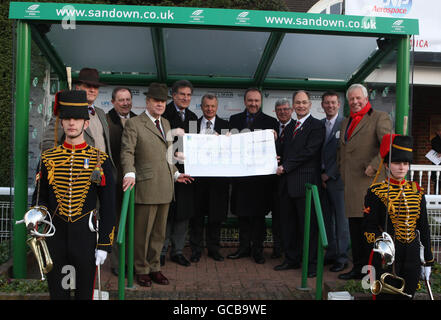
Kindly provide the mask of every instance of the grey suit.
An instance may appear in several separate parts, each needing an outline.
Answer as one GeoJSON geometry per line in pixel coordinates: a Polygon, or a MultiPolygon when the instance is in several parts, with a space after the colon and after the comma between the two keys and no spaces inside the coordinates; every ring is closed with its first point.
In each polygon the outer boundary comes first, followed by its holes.
{"type": "MultiPolygon", "coordinates": [[[[325,173],[329,178],[326,182],[326,188],[323,188],[323,193],[321,197],[325,223],[329,246],[325,258],[341,264],[347,263],[348,257],[347,252],[349,248],[349,242],[350,242],[348,221],[345,215],[344,192],[344,185],[339,172],[337,157],[337,152],[339,145],[339,139],[341,123],[344,118],[337,117],[332,127],[329,135],[327,135],[322,148],[322,173],[325,173]]],[[[326,127],[326,118],[322,120],[326,127]]]]}

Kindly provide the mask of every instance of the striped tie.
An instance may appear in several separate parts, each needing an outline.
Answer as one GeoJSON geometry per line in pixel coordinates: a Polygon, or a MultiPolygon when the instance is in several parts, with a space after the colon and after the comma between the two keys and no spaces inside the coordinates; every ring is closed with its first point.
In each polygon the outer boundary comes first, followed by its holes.
{"type": "Polygon", "coordinates": [[[294,138],[297,133],[300,126],[301,126],[301,122],[299,121],[297,121],[296,124],[295,129],[294,127],[293,138],[294,138]]]}

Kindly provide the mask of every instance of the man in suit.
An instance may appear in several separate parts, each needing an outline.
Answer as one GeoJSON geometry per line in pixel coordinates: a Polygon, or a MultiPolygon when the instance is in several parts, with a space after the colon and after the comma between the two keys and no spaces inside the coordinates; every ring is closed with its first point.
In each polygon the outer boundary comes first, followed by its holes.
{"type": "MultiPolygon", "coordinates": [[[[239,247],[237,251],[227,256],[227,258],[236,259],[252,255],[256,263],[261,264],[265,263],[265,259],[263,253],[263,244],[266,231],[265,215],[269,213],[271,206],[271,194],[273,190],[272,176],[254,176],[248,177],[234,178],[232,182],[231,209],[232,213],[238,216],[239,228],[239,247]]],[[[262,99],[262,94],[260,90],[256,88],[250,88],[245,91],[244,97],[245,111],[231,116],[229,121],[230,129],[239,132],[244,129],[250,131],[261,129],[271,129],[277,132],[278,128],[277,120],[263,113],[261,109],[262,99]]]]}
{"type": "MultiPolygon", "coordinates": [[[[280,204],[278,188],[279,182],[279,176],[275,175],[274,178],[273,201],[272,208],[272,225],[273,247],[273,252],[271,258],[275,259],[282,257],[282,247],[283,249],[282,240],[281,228],[280,215],[280,204]]],[[[275,106],[275,111],[279,126],[278,132],[278,145],[279,150],[282,146],[285,135],[285,128],[293,121],[292,117],[293,109],[289,100],[287,99],[281,99],[276,101],[275,106]]]]}
{"type": "Polygon", "coordinates": [[[174,181],[191,184],[192,178],[187,175],[179,173],[173,163],[172,159],[167,159],[167,149],[172,146],[172,141],[167,141],[166,137],[170,129],[170,124],[165,118],[161,117],[165,110],[168,90],[166,84],[151,83],[146,93],[146,112],[127,121],[123,132],[121,150],[121,165],[124,173],[123,186],[124,191],[134,186],[136,181],[135,198],[135,225],[134,264],[138,283],[142,286],[151,286],[152,282],[165,285],[170,281],[160,272],[160,253],[164,242],[168,210],[174,194],[174,181]]]}
{"type": "MultiPolygon", "coordinates": [[[[166,237],[161,255],[161,263],[165,264],[165,258],[170,242],[171,246],[170,257],[172,261],[180,265],[186,266],[190,266],[191,263],[187,260],[183,254],[183,250],[185,243],[189,220],[194,212],[194,184],[175,184],[175,199],[170,206],[167,226],[166,237]]],[[[194,126],[193,133],[197,132],[195,126],[198,119],[195,113],[188,109],[193,91],[193,87],[190,81],[185,80],[181,80],[174,83],[172,87],[172,95],[173,101],[168,104],[164,113],[163,117],[169,121],[172,129],[179,129],[180,135],[190,132],[191,123],[194,126]]],[[[182,163],[177,163],[176,166],[180,172],[184,172],[184,167],[182,163]]],[[[182,145],[181,137],[174,140],[177,145],[182,145]]]]}
{"type": "MultiPolygon", "coordinates": [[[[224,257],[219,253],[220,245],[220,235],[222,222],[224,222],[228,214],[229,196],[229,179],[221,177],[199,177],[195,183],[195,214],[190,220],[190,244],[192,251],[191,262],[199,262],[203,248],[205,216],[208,217],[205,229],[205,238],[208,254],[208,256],[217,261],[223,261],[224,257]]],[[[222,119],[217,116],[218,100],[216,96],[211,94],[205,94],[201,100],[201,109],[203,113],[202,117],[198,119],[197,125],[198,133],[203,134],[222,134],[222,131],[228,131],[229,126],[228,122],[222,119]]]]}
{"type": "MultiPolygon", "coordinates": [[[[122,187],[123,174],[120,159],[121,143],[121,139],[124,127],[127,120],[136,116],[136,114],[131,111],[132,107],[132,93],[130,89],[126,87],[116,87],[113,91],[111,100],[113,107],[106,115],[107,122],[109,127],[110,147],[113,156],[117,174],[116,179],[116,204],[117,228],[119,224],[123,194],[122,187]]],[[[111,260],[111,270],[114,275],[118,275],[119,251],[116,242],[112,251],[111,260]]]]}
{"type": "Polygon", "coordinates": [[[349,227],[344,208],[344,186],[340,174],[338,166],[337,155],[341,123],[344,118],[339,116],[340,102],[338,94],[334,91],[327,91],[322,96],[322,100],[321,104],[326,116],[322,121],[325,125],[326,129],[326,136],[322,151],[322,171],[321,176],[323,189],[322,196],[322,206],[328,241],[328,247],[326,251],[325,262],[334,263],[329,270],[333,272],[339,272],[347,267],[348,257],[347,253],[349,249],[349,227]]]}
{"type": "MultiPolygon", "coordinates": [[[[293,95],[293,106],[297,117],[297,121],[288,126],[280,156],[282,161],[277,170],[277,174],[281,176],[279,188],[280,198],[282,230],[285,253],[285,259],[283,263],[274,267],[275,271],[300,268],[303,247],[306,183],[320,185],[321,150],[325,137],[325,131],[324,124],[310,115],[311,103],[309,95],[306,91],[299,91],[293,95]]],[[[313,205],[311,209],[310,238],[308,269],[308,277],[316,277],[317,232],[317,222],[313,205]]]]}
{"type": "Polygon", "coordinates": [[[392,123],[388,113],[374,110],[369,102],[367,89],[362,84],[353,84],[348,89],[346,95],[350,109],[350,116],[344,119],[341,126],[339,159],[340,171],[344,185],[345,211],[349,224],[353,264],[353,268],[349,272],[338,275],[340,279],[360,279],[364,276],[361,272],[362,267],[368,263],[368,255],[364,244],[363,225],[363,207],[365,194],[377,175],[377,179],[385,179],[384,170],[378,170],[381,159],[379,151],[383,135],[392,132],[392,123]]]}
{"type": "MultiPolygon", "coordinates": [[[[115,164],[114,164],[110,146],[109,129],[104,110],[103,110],[95,105],[95,101],[99,94],[99,87],[105,85],[99,81],[99,74],[97,70],[92,68],[82,68],[75,83],[75,90],[85,90],[87,94],[88,107],[90,118],[90,126],[85,130],[84,135],[85,140],[88,145],[93,146],[107,153],[115,170],[115,164]]],[[[42,151],[46,150],[62,143],[65,136],[60,124],[59,122],[56,130],[57,118],[52,118],[45,131],[42,143],[42,151]]]]}

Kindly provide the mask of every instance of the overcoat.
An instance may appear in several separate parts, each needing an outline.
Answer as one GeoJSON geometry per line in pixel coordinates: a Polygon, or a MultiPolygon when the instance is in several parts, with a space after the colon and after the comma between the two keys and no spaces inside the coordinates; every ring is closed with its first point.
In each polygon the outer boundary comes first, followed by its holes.
{"type": "MultiPolygon", "coordinates": [[[[367,190],[373,182],[374,177],[370,177],[365,174],[366,168],[370,165],[377,170],[381,161],[381,157],[379,151],[382,139],[385,134],[392,132],[392,123],[388,114],[384,112],[375,110],[371,108],[363,117],[354,130],[350,138],[346,141],[345,136],[348,128],[350,117],[343,119],[340,131],[340,144],[339,157],[340,171],[344,184],[345,210],[347,218],[363,217],[363,209],[364,199],[367,190]]],[[[383,168],[376,181],[382,181],[386,176],[383,168]]]]}

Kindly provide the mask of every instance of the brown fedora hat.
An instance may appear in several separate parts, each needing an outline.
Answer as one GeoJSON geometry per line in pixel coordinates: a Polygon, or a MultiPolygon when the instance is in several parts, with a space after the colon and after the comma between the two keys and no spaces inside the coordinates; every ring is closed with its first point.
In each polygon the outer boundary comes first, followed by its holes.
{"type": "Polygon", "coordinates": [[[97,69],[91,68],[84,68],[80,70],[78,78],[75,81],[75,83],[83,83],[94,86],[105,86],[106,84],[100,82],[99,79],[99,74],[97,69]]]}
{"type": "Polygon", "coordinates": [[[154,98],[154,99],[162,101],[166,101],[171,98],[168,94],[168,88],[166,84],[152,82],[154,83],[149,84],[148,91],[143,93],[148,97],[154,98]]]}

